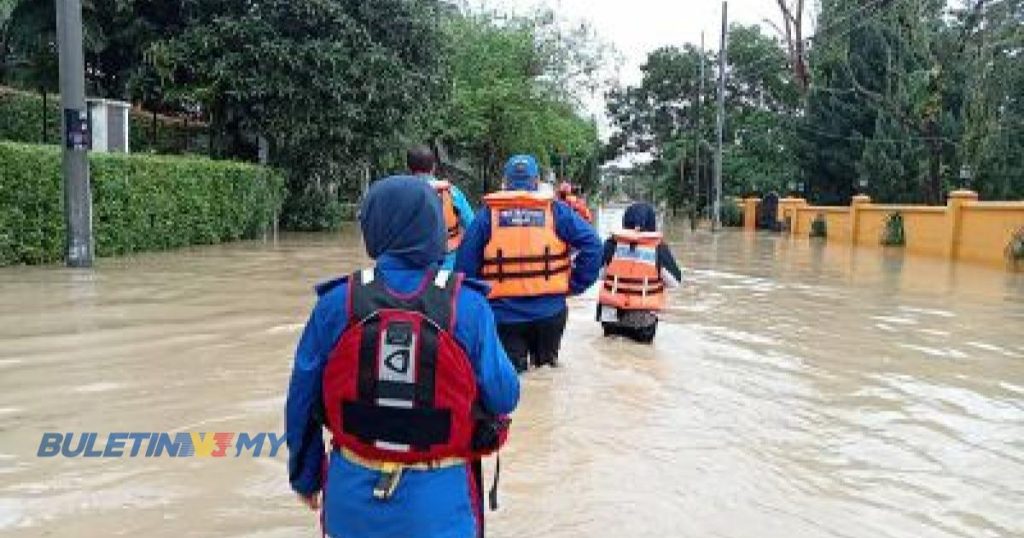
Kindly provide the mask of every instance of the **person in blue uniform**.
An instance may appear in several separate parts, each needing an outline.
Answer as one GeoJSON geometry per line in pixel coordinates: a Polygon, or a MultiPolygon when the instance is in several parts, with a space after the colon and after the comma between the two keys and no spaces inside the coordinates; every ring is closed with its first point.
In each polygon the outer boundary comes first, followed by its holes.
{"type": "MultiPolygon", "coordinates": [[[[450,198],[442,197],[443,203],[451,203],[451,207],[443,208],[456,222],[449,223],[458,228],[451,231],[453,237],[449,237],[449,246],[446,250],[442,267],[446,269],[453,269],[455,262],[457,249],[464,233],[472,224],[474,217],[474,210],[462,191],[455,185],[449,182],[443,182],[450,193],[450,198]],[[451,202],[445,202],[446,198],[451,202]]],[[[422,178],[435,185],[439,183],[435,178],[436,164],[436,159],[431,148],[426,145],[416,145],[407,150],[407,166],[413,175],[422,178]]],[[[447,221],[444,228],[449,229],[447,221]]]]}
{"type": "Polygon", "coordinates": [[[531,364],[556,366],[568,312],[566,297],[582,293],[596,281],[601,266],[602,244],[594,228],[564,202],[554,199],[554,195],[538,193],[539,168],[534,156],[516,154],[505,165],[503,191],[485,197],[485,206],[479,210],[459,249],[455,268],[470,277],[484,279],[493,286],[490,298],[502,343],[519,371],[525,371],[531,364]]]}
{"type": "MultiPolygon", "coordinates": [[[[318,299],[298,343],[286,401],[285,424],[290,485],[306,507],[320,509],[325,535],[337,538],[470,538],[482,534],[481,488],[469,464],[405,469],[393,492],[386,499],[376,498],[375,486],[383,475],[361,458],[350,458],[347,451],[333,447],[326,460],[323,432],[325,425],[325,371],[345,348],[339,343],[356,320],[348,320],[351,286],[346,276],[317,286],[318,299]]],[[[437,266],[444,249],[443,217],[438,195],[425,181],[407,176],[381,180],[372,185],[361,206],[360,222],[368,255],[375,260],[374,276],[396,297],[412,297],[440,272],[437,266]]],[[[506,415],[516,407],[519,396],[518,377],[499,341],[492,312],[485,298],[486,285],[466,280],[453,296],[452,335],[469,360],[478,391],[479,404],[486,413],[506,415]]]]}

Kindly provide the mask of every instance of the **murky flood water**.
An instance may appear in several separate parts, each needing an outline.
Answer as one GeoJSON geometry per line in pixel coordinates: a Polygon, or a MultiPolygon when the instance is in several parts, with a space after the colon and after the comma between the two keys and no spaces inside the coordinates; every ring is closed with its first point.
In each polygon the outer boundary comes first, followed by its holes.
{"type": "MultiPolygon", "coordinates": [[[[686,286],[675,292],[653,347],[605,339],[592,319],[593,298],[575,298],[560,369],[529,372],[509,448],[502,455],[502,509],[489,518],[489,536],[498,537],[1001,537],[1024,536],[1024,278],[985,268],[948,266],[942,261],[791,241],[784,237],[726,232],[716,236],[675,234],[674,249],[685,268],[686,286]]],[[[37,458],[41,432],[182,431],[279,431],[292,349],[312,300],[311,284],[366,263],[357,235],[286,237],[276,244],[248,243],[105,260],[92,272],[47,268],[0,269],[0,534],[14,536],[280,537],[319,536],[314,515],[300,508],[287,485],[283,454],[271,458],[37,458]]]]}

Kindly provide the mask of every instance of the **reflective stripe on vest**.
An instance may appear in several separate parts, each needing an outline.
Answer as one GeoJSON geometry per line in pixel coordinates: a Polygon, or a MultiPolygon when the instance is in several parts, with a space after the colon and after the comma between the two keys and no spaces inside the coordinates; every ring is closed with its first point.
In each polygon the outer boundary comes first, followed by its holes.
{"type": "Polygon", "coordinates": [[[569,246],[556,235],[552,196],[522,191],[503,191],[486,196],[484,200],[490,210],[491,222],[491,238],[485,247],[480,276],[493,286],[488,298],[539,296],[551,294],[564,294],[568,292],[571,263],[569,246]]]}
{"type": "Polygon", "coordinates": [[[455,204],[450,182],[439,180],[431,180],[430,184],[437,192],[442,202],[442,206],[447,239],[446,248],[447,253],[454,252],[459,246],[463,239],[465,231],[462,226],[458,209],[455,204]]]}
{"type": "Polygon", "coordinates": [[[627,310],[659,310],[665,307],[664,285],[657,266],[657,249],[661,241],[661,234],[654,232],[619,231],[612,234],[617,246],[605,273],[605,277],[599,296],[599,303],[627,310]]]}

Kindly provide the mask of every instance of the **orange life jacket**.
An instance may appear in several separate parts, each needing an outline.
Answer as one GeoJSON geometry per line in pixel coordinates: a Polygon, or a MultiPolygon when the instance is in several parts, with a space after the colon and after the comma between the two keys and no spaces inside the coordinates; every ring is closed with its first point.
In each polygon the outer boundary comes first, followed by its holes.
{"type": "Polygon", "coordinates": [[[657,262],[657,249],[662,241],[662,234],[657,232],[641,232],[624,230],[612,233],[616,245],[615,252],[605,271],[604,281],[599,294],[599,303],[626,310],[646,310],[657,311],[665,308],[665,293],[657,262]]]}
{"type": "Polygon", "coordinates": [[[575,212],[579,214],[583,219],[589,223],[593,223],[593,218],[591,212],[584,201],[580,198],[574,195],[568,195],[565,200],[575,212]]]}
{"type": "Polygon", "coordinates": [[[447,235],[447,244],[446,248],[447,252],[453,252],[457,250],[462,241],[465,231],[462,226],[457,207],[455,206],[450,183],[442,180],[431,180],[430,184],[436,190],[442,201],[444,219],[447,235]]]}
{"type": "Polygon", "coordinates": [[[571,268],[569,246],[556,235],[552,196],[527,191],[501,191],[483,197],[490,211],[491,223],[491,237],[485,248],[480,276],[492,286],[489,298],[524,297],[568,293],[571,268]]]}

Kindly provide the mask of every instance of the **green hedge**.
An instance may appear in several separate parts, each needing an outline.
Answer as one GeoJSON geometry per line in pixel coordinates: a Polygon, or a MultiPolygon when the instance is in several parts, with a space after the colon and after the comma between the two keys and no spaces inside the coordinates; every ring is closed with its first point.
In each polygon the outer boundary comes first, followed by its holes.
{"type": "MultiPolygon", "coordinates": [[[[280,208],[284,194],[283,179],[277,172],[255,165],[202,158],[97,153],[90,155],[94,229],[97,255],[107,256],[139,251],[157,250],[255,237],[264,231],[280,208]]],[[[64,239],[63,194],[59,147],[0,142],[0,265],[50,263],[63,259],[64,239]]]]}
{"type": "MultiPolygon", "coordinates": [[[[28,143],[60,144],[60,110],[59,95],[48,94],[45,109],[42,95],[0,86],[0,140],[28,143]],[[46,126],[45,138],[43,132],[44,110],[46,126]]],[[[129,148],[132,153],[158,153],[163,154],[206,153],[208,149],[208,132],[204,124],[190,124],[186,127],[185,123],[181,120],[158,116],[155,131],[151,114],[133,109],[129,117],[129,148]]]]}

